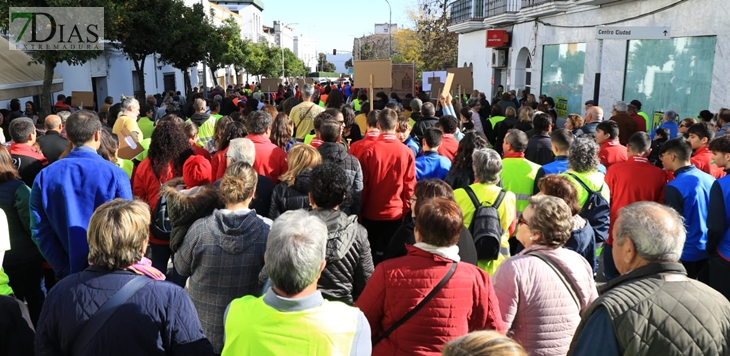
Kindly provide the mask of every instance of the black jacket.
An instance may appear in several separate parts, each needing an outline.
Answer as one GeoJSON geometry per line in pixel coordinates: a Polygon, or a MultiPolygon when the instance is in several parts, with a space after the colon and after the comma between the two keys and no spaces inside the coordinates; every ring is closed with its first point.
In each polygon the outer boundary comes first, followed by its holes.
{"type": "Polygon", "coordinates": [[[348,216],[343,211],[324,209],[312,210],[310,214],[319,218],[327,225],[328,235],[326,258],[327,264],[318,282],[318,288],[322,293],[325,299],[332,301],[340,301],[350,305],[355,302],[363,290],[373,272],[374,268],[367,232],[357,221],[357,216],[353,215],[348,216]]]}
{"type": "Polygon", "coordinates": [[[456,169],[452,168],[448,173],[444,180],[448,184],[455,190],[460,188],[464,188],[474,183],[475,180],[473,168],[462,168],[456,169]]]}
{"type": "Polygon", "coordinates": [[[424,133],[427,128],[435,126],[438,122],[438,117],[423,117],[415,123],[412,131],[411,132],[411,136],[420,144],[423,137],[424,133]]]}
{"type": "Polygon", "coordinates": [[[527,147],[525,151],[525,158],[533,162],[542,166],[551,162],[554,161],[555,156],[552,150],[551,140],[549,134],[537,134],[529,139],[527,147]]]}
{"type": "Polygon", "coordinates": [[[69,142],[66,138],[62,137],[59,132],[53,130],[49,130],[42,136],[37,138],[37,142],[41,149],[43,154],[49,162],[49,164],[55,162],[63,152],[66,148],[69,142]]]}
{"type": "Polygon", "coordinates": [[[269,218],[274,220],[286,211],[311,208],[309,201],[309,184],[311,180],[311,169],[308,168],[303,170],[296,177],[295,182],[292,186],[288,186],[288,182],[281,182],[274,188],[269,211],[269,218]]]}
{"type": "Polygon", "coordinates": [[[347,153],[343,145],[337,143],[325,142],[317,148],[320,153],[323,162],[331,162],[340,166],[345,172],[349,180],[351,188],[349,197],[339,208],[346,214],[359,215],[360,211],[363,186],[363,175],[360,163],[355,157],[347,153]]]}
{"type": "Polygon", "coordinates": [[[505,137],[508,130],[515,128],[518,123],[518,117],[507,117],[502,121],[497,124],[496,129],[496,137],[494,142],[490,142],[493,144],[494,148],[498,153],[503,154],[502,145],[505,137]]]}
{"type": "Polygon", "coordinates": [[[36,263],[40,265],[42,258],[38,248],[31,238],[31,216],[29,203],[30,193],[30,189],[21,179],[14,179],[0,184],[0,209],[6,214],[9,231],[11,249],[5,252],[5,257],[3,263],[6,266],[21,266],[36,263]]]}
{"type": "Polygon", "coordinates": [[[35,335],[27,307],[25,306],[23,302],[9,296],[0,296],[0,335],[4,335],[0,340],[0,355],[34,355],[34,341],[35,335]]]}
{"type": "MultiPolygon", "coordinates": [[[[412,245],[416,243],[414,233],[415,223],[412,217],[409,215],[401,226],[392,237],[384,255],[384,260],[405,256],[407,253],[406,244],[412,245]]],[[[477,266],[477,254],[473,239],[469,231],[463,225],[457,246],[459,247],[459,255],[462,262],[466,262],[477,266]]]]}

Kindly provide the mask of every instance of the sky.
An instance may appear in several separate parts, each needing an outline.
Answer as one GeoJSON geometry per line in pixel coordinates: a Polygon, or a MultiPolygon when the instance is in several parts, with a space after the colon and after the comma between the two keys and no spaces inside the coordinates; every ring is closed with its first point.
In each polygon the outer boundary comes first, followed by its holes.
{"type": "MultiPolygon", "coordinates": [[[[280,21],[284,24],[299,23],[288,26],[293,28],[296,36],[312,37],[316,40],[317,51],[332,54],[333,49],[344,51],[352,51],[354,38],[374,33],[374,23],[389,23],[389,12],[388,5],[385,0],[343,1],[317,0],[263,0],[264,4],[263,19],[263,24],[267,26],[273,26],[273,21],[280,21]]],[[[389,0],[392,7],[392,23],[411,28],[412,24],[405,10],[416,7],[417,0],[389,0]]]]}

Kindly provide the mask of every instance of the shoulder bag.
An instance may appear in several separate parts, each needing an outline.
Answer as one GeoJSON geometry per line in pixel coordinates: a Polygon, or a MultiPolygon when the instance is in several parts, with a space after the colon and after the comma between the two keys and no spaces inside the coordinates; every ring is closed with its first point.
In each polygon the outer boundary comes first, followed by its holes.
{"type": "Polygon", "coordinates": [[[550,266],[555,272],[567,288],[577,306],[580,312],[581,308],[582,310],[579,296],[577,292],[578,290],[571,279],[567,275],[563,269],[558,265],[549,257],[541,252],[535,251],[531,251],[526,254],[529,255],[534,256],[540,259],[550,266]]]}

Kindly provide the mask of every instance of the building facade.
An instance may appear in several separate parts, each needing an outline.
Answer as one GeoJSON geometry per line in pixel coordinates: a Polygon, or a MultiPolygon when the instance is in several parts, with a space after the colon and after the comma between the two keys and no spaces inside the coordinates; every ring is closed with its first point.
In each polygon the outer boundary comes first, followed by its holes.
{"type": "Polygon", "coordinates": [[[301,36],[294,36],[294,52],[297,57],[304,62],[305,66],[309,72],[314,72],[317,65],[318,60],[318,56],[316,48],[316,41],[314,38],[301,36]]]}
{"type": "Polygon", "coordinates": [[[596,97],[608,117],[612,106],[617,100],[630,101],[638,98],[643,104],[642,110],[650,115],[674,109],[683,117],[697,117],[700,110],[708,109],[714,112],[728,105],[727,91],[729,86],[724,75],[730,70],[730,24],[713,20],[728,12],[725,0],[457,0],[451,4],[451,31],[459,34],[458,66],[472,66],[475,88],[488,94],[495,93],[497,85],[504,85],[506,89],[522,90],[527,88],[536,96],[542,93],[554,98],[561,118],[570,113],[584,114],[583,103],[596,97]],[[640,27],[630,39],[597,39],[598,27],[602,25],[616,27],[640,27]],[[669,27],[665,39],[647,39],[641,37],[663,26],[669,27]]]}

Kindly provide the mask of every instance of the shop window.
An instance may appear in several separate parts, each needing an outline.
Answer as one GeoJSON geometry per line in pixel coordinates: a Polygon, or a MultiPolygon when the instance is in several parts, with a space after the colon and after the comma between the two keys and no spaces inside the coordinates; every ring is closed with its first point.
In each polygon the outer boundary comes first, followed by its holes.
{"type": "MultiPolygon", "coordinates": [[[[680,118],[696,117],[701,110],[708,109],[709,104],[716,43],[716,36],[706,36],[704,37],[692,37],[674,38],[670,40],[636,40],[628,41],[628,46],[623,97],[626,102],[636,99],[642,102],[642,111],[653,117],[656,111],[658,118],[665,110],[675,110],[680,118]]],[[[654,126],[661,124],[656,119],[654,126]]]]}
{"type": "Polygon", "coordinates": [[[584,77],[586,43],[572,43],[568,44],[547,45],[543,46],[541,93],[553,98],[555,102],[559,118],[566,118],[568,114],[575,113],[581,113],[584,77]]]}

